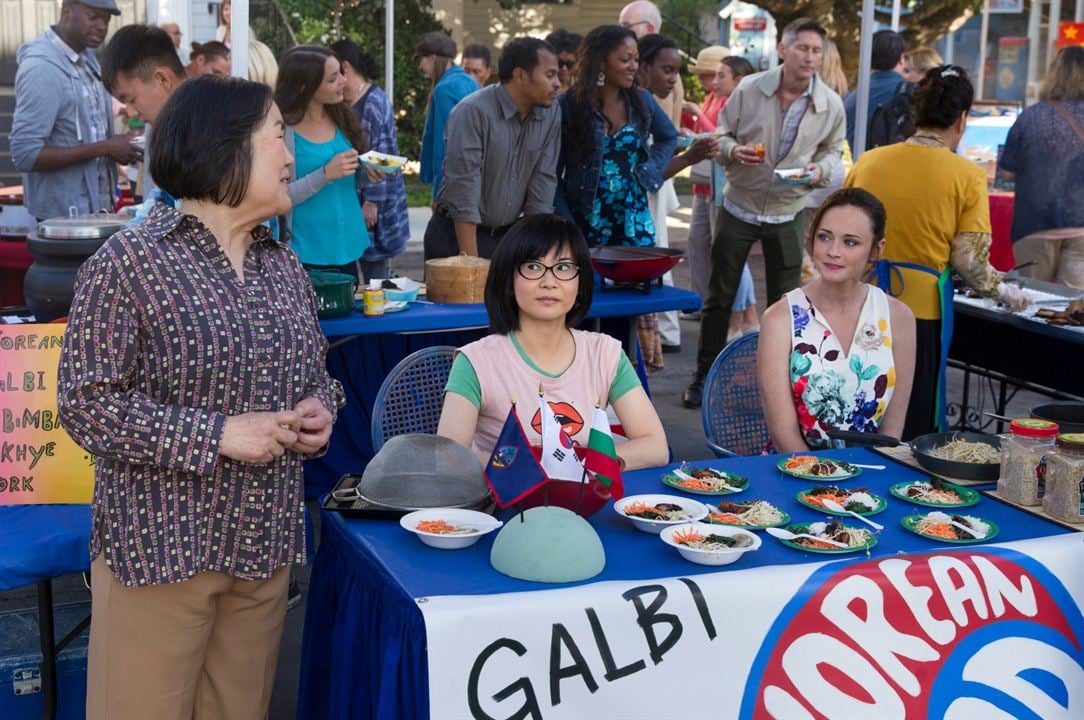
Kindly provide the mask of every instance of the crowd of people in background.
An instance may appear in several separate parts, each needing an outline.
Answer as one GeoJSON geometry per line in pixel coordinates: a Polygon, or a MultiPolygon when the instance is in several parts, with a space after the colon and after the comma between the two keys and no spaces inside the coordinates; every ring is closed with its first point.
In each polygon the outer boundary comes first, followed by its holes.
{"type": "MultiPolygon", "coordinates": [[[[422,240],[427,260],[464,254],[493,259],[486,299],[494,335],[463,349],[448,386],[440,431],[484,455],[490,451],[511,397],[528,395],[537,373],[615,411],[630,439],[618,453],[633,469],[666,460],[665,432],[629,361],[613,338],[577,330],[593,293],[588,246],[666,247],[667,217],[680,203],[672,179],[687,171],[693,183],[689,248],[691,284],[704,306],[681,319],[700,323],[696,369],[681,402],[699,408],[709,368],[729,342],[760,329],[758,370],[771,449],[789,452],[825,447],[839,428],[913,438],[942,423],[954,272],[977,294],[1020,309],[1028,300],[989,263],[991,235],[986,172],[957,153],[976,94],[966,71],[886,30],[873,35],[868,108],[849,90],[838,49],[818,21],[800,17],[781,29],[774,66],[760,70],[719,44],[702,48],[688,64],[650,1],[631,2],[614,21],[580,35],[559,28],[544,38],[511,37],[497,54],[475,42],[462,49],[444,32],[426,32],[416,43],[412,59],[430,82],[420,148],[402,148],[374,53],[344,37],[328,47],[300,44],[277,58],[250,32],[248,80],[229,78],[233,35],[229,0],[214,40],[185,45],[177,24],[122,26],[97,56],[118,9],[115,0],[63,0],[58,22],[20,49],[10,151],[25,180],[26,206],[37,219],[112,210],[119,165],[145,166],[136,191],[147,198],[137,224],[113,238],[82,272],[61,364],[59,405],[64,424],[113,476],[95,488],[91,707],[102,716],[198,702],[207,716],[246,717],[266,714],[288,580],[282,566],[305,558],[299,494],[300,459],[322,451],[343,396],[329,375],[305,271],[346,273],[362,281],[386,277],[410,238],[404,177],[370,168],[358,156],[370,151],[419,159],[421,181],[431,186],[431,217],[422,240]],[[185,646],[179,665],[146,645],[161,632],[207,619],[189,608],[211,596],[232,598],[237,610],[185,646]],[[755,243],[763,249],[768,309],[761,320],[747,259],[755,243]],[[175,479],[205,474],[215,497],[198,501],[175,479]],[[274,298],[270,311],[230,300],[240,290],[274,298]],[[225,648],[243,644],[256,659],[239,663],[225,648]],[[168,587],[149,604],[133,588],[168,587]],[[243,519],[213,513],[230,504],[247,508],[243,519]],[[850,152],[864,132],[868,149],[853,163],[850,152]],[[187,509],[185,519],[165,518],[164,507],[187,509]],[[702,92],[681,82],[682,70],[698,80],[702,92]],[[187,699],[165,701],[181,682],[187,699]],[[206,343],[213,363],[190,350],[206,343]],[[274,404],[248,404],[249,390],[274,404]],[[160,398],[163,386],[177,390],[170,404],[160,398]],[[140,636],[125,635],[117,612],[140,636]]],[[[1084,210],[1061,186],[1084,175],[1084,48],[1061,49],[1039,97],[1010,131],[1000,168],[1018,190],[1012,238],[1038,276],[1084,288],[1084,210]]],[[[641,358],[648,371],[664,368],[664,354],[682,347],[676,313],[639,318],[641,358]]]]}

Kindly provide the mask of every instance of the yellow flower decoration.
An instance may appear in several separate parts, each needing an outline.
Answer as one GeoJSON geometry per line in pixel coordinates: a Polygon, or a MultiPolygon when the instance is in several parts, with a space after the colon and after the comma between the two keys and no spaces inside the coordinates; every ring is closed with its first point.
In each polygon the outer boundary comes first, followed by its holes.
{"type": "Polygon", "coordinates": [[[888,328],[887,320],[883,318],[878,320],[877,325],[878,329],[883,333],[887,332],[888,328]]]}
{"type": "Polygon", "coordinates": [[[884,413],[886,408],[885,402],[883,400],[878,402],[877,409],[873,417],[874,421],[880,420],[884,413]]]}
{"type": "Polygon", "coordinates": [[[889,335],[885,334],[882,339],[882,343],[885,347],[890,348],[892,347],[892,343],[889,335]]]}
{"type": "Polygon", "coordinates": [[[892,388],[896,383],[896,372],[894,366],[888,369],[886,374],[887,376],[887,387],[892,388]]]}

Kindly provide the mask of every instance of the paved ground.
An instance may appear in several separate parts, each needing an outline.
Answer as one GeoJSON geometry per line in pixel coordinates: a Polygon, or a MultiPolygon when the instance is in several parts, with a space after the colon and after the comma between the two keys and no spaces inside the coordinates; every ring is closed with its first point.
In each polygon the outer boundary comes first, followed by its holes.
{"type": "MultiPolygon", "coordinates": [[[[694,367],[699,329],[698,323],[682,322],[682,349],[680,353],[665,355],[666,369],[651,376],[653,398],[677,461],[711,457],[705,444],[699,412],[685,409],[681,405],[680,396],[694,367]]],[[[305,604],[288,612],[270,716],[274,720],[287,720],[295,716],[297,683],[299,675],[301,639],[305,604]]],[[[429,211],[416,209],[411,211],[412,242],[405,253],[393,262],[393,266],[400,274],[419,277],[422,264],[421,241],[429,211]]],[[[56,603],[85,601],[89,598],[80,575],[62,577],[54,583],[56,603]]],[[[689,216],[689,198],[683,198],[684,207],[671,216],[669,226],[671,246],[685,250],[689,216]]],[[[0,594],[0,612],[35,607],[33,587],[0,594]]],[[[750,258],[750,265],[757,287],[757,296],[763,313],[764,289],[763,260],[758,254],[750,258]]],[[[1036,396],[1020,393],[1010,406],[1009,414],[1027,415],[1028,408],[1035,404],[1036,396]]],[[[688,288],[688,267],[682,262],[675,270],[675,283],[688,288]]],[[[307,568],[300,568],[297,573],[303,589],[307,589],[309,573],[307,568]]]]}

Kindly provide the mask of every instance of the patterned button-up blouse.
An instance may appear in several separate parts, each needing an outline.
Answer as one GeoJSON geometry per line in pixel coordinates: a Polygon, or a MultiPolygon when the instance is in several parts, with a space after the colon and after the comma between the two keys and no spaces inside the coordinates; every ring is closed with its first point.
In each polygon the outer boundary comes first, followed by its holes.
{"type": "Polygon", "coordinates": [[[90,556],[102,553],[113,574],[127,587],[179,582],[207,570],[245,579],[266,578],[282,565],[306,560],[302,504],[302,456],[292,451],[268,464],[248,464],[218,456],[226,416],[249,412],[288,410],[307,395],[317,397],[334,416],[343,402],[342,387],[325,371],[326,342],[316,321],[314,293],[293,251],[273,241],[265,227],[258,227],[244,261],[244,281],[240,280],[209,229],[196,219],[158,203],[143,223],[114,235],[80,270],[59,369],[58,402],[62,423],[76,441],[96,456],[90,556]]]}

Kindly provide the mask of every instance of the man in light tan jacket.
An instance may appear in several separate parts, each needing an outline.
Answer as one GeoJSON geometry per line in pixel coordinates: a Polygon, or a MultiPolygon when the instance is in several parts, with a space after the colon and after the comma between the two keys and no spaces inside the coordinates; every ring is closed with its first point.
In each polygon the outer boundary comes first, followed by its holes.
{"type": "Polygon", "coordinates": [[[803,211],[805,197],[813,187],[827,185],[835,165],[840,162],[846,124],[842,100],[817,77],[826,31],[810,18],[800,18],[785,26],[778,48],[782,66],[745,77],[725,105],[717,130],[721,137],[717,162],[726,167],[728,180],[712,246],[712,265],[708,298],[702,310],[697,369],[682,399],[687,407],[700,407],[704,379],[719,352],[725,347],[731,309],[749,250],[757,240],[763,244],[769,306],[799,284],[805,228],[803,211]],[[776,171],[791,170],[797,176],[783,180],[776,171]]]}

